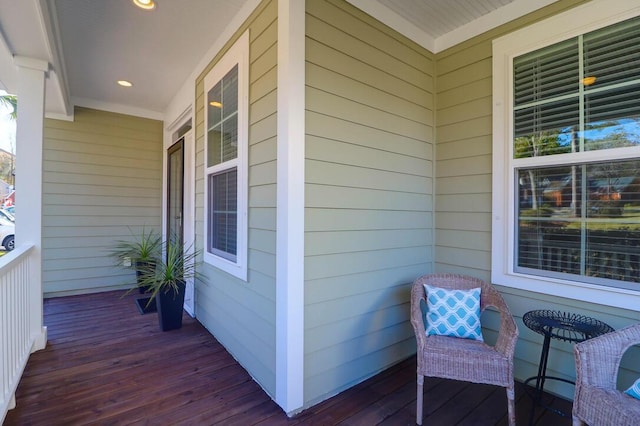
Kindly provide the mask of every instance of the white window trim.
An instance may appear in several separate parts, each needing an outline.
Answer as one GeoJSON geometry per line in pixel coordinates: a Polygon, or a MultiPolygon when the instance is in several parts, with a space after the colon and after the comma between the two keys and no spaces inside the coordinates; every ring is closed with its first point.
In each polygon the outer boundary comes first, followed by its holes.
{"type": "MultiPolygon", "coordinates": [[[[249,35],[248,31],[243,34],[215,65],[211,71],[204,78],[204,114],[205,118],[204,137],[205,152],[204,193],[205,206],[204,211],[205,245],[203,260],[207,263],[247,282],[248,220],[248,149],[249,73],[249,35]],[[208,167],[206,163],[208,156],[207,140],[208,118],[206,101],[208,91],[224,77],[235,65],[238,65],[238,152],[236,160],[232,160],[237,170],[237,244],[236,262],[234,262],[208,252],[208,238],[210,238],[209,219],[209,176],[221,169],[219,165],[208,167]]],[[[231,162],[226,162],[224,169],[227,169],[231,162]]]]}
{"type": "MultiPolygon", "coordinates": [[[[622,0],[614,2],[603,0],[595,0],[585,5],[580,6],[494,40],[493,45],[493,114],[492,219],[492,282],[504,286],[637,311],[640,307],[640,291],[609,287],[553,278],[533,276],[514,272],[514,234],[515,230],[514,215],[514,183],[509,173],[513,158],[511,136],[513,132],[511,115],[513,110],[512,99],[513,76],[511,71],[514,58],[525,53],[640,15],[640,6],[636,0],[622,0]]],[[[602,161],[608,155],[600,151],[584,155],[602,161]]]]}

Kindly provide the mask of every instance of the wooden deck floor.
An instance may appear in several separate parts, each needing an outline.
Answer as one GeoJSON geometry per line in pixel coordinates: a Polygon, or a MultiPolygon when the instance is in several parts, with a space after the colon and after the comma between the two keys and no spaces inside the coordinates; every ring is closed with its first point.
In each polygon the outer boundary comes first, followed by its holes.
{"type": "MultiPolygon", "coordinates": [[[[113,425],[130,424],[179,425],[411,425],[415,424],[415,356],[408,360],[292,418],[288,417],[198,322],[185,315],[182,330],[159,332],[156,314],[140,315],[133,301],[136,295],[122,296],[122,291],[45,300],[45,323],[48,327],[49,341],[46,350],[33,353],[17,392],[17,407],[8,413],[4,425],[113,425]]],[[[506,425],[506,398],[503,388],[437,379],[425,379],[425,425],[506,425]]],[[[518,424],[527,424],[531,402],[520,384],[516,389],[518,424]]],[[[540,411],[535,420],[538,425],[570,425],[570,419],[540,411]]],[[[554,403],[568,412],[571,406],[567,401],[555,398],[554,403]]]]}

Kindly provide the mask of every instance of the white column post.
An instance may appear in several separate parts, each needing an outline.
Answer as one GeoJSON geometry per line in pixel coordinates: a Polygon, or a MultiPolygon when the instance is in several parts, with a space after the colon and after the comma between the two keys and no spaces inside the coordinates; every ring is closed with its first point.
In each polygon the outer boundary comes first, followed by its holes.
{"type": "Polygon", "coordinates": [[[30,254],[30,264],[29,277],[31,287],[29,291],[30,332],[34,342],[32,351],[42,349],[46,346],[47,332],[43,322],[42,248],[43,141],[45,81],[45,77],[49,67],[48,62],[36,59],[16,56],[13,60],[19,71],[18,89],[16,94],[18,101],[16,139],[16,234],[15,239],[16,245],[31,244],[35,247],[30,254]]]}
{"type": "Polygon", "coordinates": [[[304,240],[305,116],[305,0],[278,0],[278,25],[277,80],[278,88],[277,111],[277,189],[276,328],[276,401],[286,413],[293,414],[303,408],[304,400],[304,240]]]}

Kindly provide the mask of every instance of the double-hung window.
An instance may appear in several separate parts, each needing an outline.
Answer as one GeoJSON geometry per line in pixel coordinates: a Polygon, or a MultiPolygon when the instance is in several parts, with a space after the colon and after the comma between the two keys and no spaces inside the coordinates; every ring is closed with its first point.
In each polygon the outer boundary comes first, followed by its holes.
{"type": "Polygon", "coordinates": [[[617,12],[612,20],[603,19],[602,13],[610,3],[595,2],[589,7],[585,7],[494,42],[494,214],[492,279],[497,283],[601,303],[623,306],[613,294],[640,297],[640,20],[639,11],[617,12]],[[552,40],[548,32],[558,32],[558,37],[552,40]]]}
{"type": "Polygon", "coordinates": [[[244,34],[205,77],[204,101],[205,119],[205,241],[204,260],[208,263],[246,281],[247,267],[247,208],[248,92],[247,66],[248,60],[248,35],[244,34]]]}

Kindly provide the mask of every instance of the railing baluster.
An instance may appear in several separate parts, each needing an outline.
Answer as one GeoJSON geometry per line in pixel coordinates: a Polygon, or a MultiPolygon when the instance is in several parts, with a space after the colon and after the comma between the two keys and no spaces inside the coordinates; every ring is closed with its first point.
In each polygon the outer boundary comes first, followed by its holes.
{"type": "MultiPolygon", "coordinates": [[[[42,297],[41,291],[36,291],[30,279],[29,271],[32,266],[30,260],[33,246],[18,247],[18,248],[0,258],[0,353],[1,357],[0,366],[0,424],[2,423],[8,410],[12,408],[15,402],[14,394],[28,359],[37,336],[33,335],[30,330],[30,322],[34,320],[34,316],[30,309],[30,297],[42,297]]],[[[35,317],[40,319],[42,314],[38,313],[35,317]]]]}

